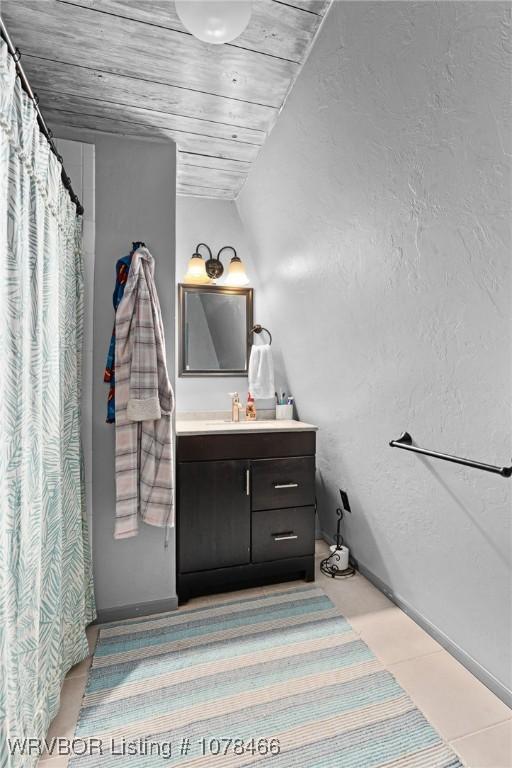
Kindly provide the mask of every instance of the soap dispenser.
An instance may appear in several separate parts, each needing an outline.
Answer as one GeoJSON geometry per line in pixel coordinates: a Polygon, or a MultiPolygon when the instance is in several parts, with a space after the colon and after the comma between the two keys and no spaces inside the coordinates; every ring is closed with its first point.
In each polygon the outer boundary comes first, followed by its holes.
{"type": "Polygon", "coordinates": [[[232,422],[239,422],[240,418],[240,411],[242,406],[238,392],[231,392],[229,394],[231,398],[231,418],[232,422]]]}
{"type": "Polygon", "coordinates": [[[246,421],[256,420],[257,415],[255,403],[254,398],[249,391],[248,395],[246,407],[246,421]]]}

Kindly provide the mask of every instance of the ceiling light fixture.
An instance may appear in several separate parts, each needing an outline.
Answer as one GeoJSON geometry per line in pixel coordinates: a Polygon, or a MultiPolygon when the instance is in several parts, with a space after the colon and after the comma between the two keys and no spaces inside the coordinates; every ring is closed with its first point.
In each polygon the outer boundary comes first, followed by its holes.
{"type": "Polygon", "coordinates": [[[188,31],[201,41],[214,44],[221,44],[230,42],[240,36],[247,26],[251,16],[251,3],[247,0],[176,0],[175,5],[176,11],[181,21],[188,31]]]}

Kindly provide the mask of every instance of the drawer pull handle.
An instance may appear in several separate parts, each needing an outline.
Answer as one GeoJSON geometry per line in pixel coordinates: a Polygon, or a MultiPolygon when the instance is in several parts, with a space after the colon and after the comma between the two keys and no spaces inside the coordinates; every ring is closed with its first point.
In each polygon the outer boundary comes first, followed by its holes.
{"type": "Polygon", "coordinates": [[[246,495],[250,497],[250,489],[251,481],[250,483],[251,478],[250,469],[246,469],[246,495]]]}
{"type": "Polygon", "coordinates": [[[282,484],[275,484],[274,487],[276,489],[285,489],[296,488],[300,485],[297,483],[286,483],[282,484]]]}
{"type": "Polygon", "coordinates": [[[277,541],[294,540],[298,539],[298,535],[291,533],[286,533],[282,534],[272,534],[274,541],[277,541]]]}

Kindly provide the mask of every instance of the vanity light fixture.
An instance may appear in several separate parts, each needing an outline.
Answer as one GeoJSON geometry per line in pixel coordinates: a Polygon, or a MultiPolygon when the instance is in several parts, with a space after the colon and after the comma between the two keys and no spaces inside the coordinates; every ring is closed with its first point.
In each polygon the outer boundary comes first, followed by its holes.
{"type": "Polygon", "coordinates": [[[209,251],[210,261],[213,257],[210,249],[205,243],[199,243],[197,246],[195,251],[189,261],[187,272],[183,280],[185,284],[209,284],[211,281],[206,271],[205,264],[199,250],[200,247],[204,247],[209,251]]]}
{"type": "Polygon", "coordinates": [[[230,246],[223,246],[218,252],[216,259],[211,256],[206,263],[205,266],[207,276],[213,280],[220,278],[224,272],[224,267],[220,259],[221,253],[226,250],[230,250],[234,253],[229,265],[227,274],[226,285],[234,287],[247,285],[249,281],[245,271],[245,268],[234,247],[230,246]]]}
{"type": "Polygon", "coordinates": [[[222,249],[218,253],[215,259],[210,252],[210,258],[206,262],[205,266],[206,272],[209,278],[215,280],[221,277],[224,271],[224,267],[219,257],[222,249]]]}
{"type": "Polygon", "coordinates": [[[221,44],[229,42],[240,36],[247,26],[251,16],[251,2],[244,0],[176,0],[175,9],[182,23],[189,32],[201,41],[214,44],[221,44]]]}
{"type": "Polygon", "coordinates": [[[234,256],[232,257],[228,268],[228,272],[226,281],[226,285],[234,287],[243,286],[247,285],[249,283],[249,279],[245,271],[244,265],[242,261],[238,256],[235,249],[230,246],[226,246],[220,250],[218,256],[220,256],[221,251],[225,249],[225,248],[230,249],[234,252],[234,256]]]}
{"type": "Polygon", "coordinates": [[[228,273],[226,281],[226,285],[234,287],[244,286],[249,283],[249,279],[246,273],[243,263],[239,257],[236,255],[232,257],[228,270],[228,273]]]}

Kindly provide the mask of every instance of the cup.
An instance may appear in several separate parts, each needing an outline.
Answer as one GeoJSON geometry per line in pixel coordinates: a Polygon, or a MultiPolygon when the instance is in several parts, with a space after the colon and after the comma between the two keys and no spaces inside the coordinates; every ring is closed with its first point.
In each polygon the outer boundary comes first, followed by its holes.
{"type": "Polygon", "coordinates": [[[276,420],[293,420],[293,404],[288,404],[282,405],[276,404],[276,420]]]}

